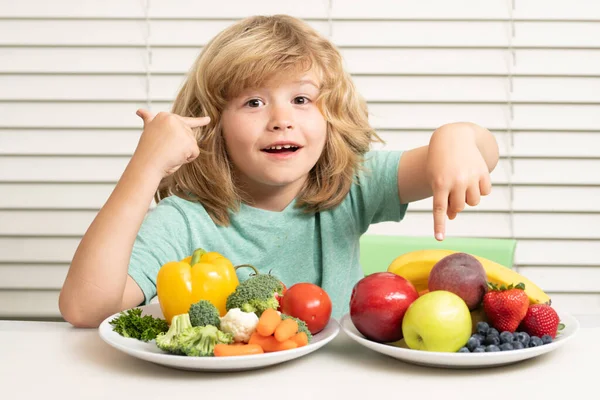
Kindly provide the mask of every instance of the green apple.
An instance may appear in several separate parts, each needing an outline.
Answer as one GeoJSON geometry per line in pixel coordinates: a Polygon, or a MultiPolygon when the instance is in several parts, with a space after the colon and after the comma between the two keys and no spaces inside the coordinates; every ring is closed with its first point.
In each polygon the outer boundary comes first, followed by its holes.
{"type": "Polygon", "coordinates": [[[468,306],[462,298],[451,292],[443,290],[436,290],[423,295],[413,302],[406,311],[402,324],[402,329],[405,342],[409,349],[442,352],[456,352],[465,345],[472,333],[472,323],[471,316],[468,306]]]}

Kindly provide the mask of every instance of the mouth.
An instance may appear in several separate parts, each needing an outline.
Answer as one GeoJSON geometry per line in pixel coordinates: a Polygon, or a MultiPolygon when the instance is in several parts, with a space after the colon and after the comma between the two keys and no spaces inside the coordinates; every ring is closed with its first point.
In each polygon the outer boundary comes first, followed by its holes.
{"type": "Polygon", "coordinates": [[[284,154],[293,153],[297,151],[302,147],[297,145],[291,144],[286,144],[284,145],[274,145],[261,149],[261,151],[272,154],[284,154]]]}

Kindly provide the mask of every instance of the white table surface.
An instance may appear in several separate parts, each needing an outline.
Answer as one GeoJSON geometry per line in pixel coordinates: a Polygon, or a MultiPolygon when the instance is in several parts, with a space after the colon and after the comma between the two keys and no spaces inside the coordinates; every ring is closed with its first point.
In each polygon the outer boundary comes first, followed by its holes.
{"type": "Polygon", "coordinates": [[[600,384],[597,369],[600,358],[600,316],[578,317],[581,327],[576,336],[559,349],[537,358],[507,366],[475,370],[457,370],[420,367],[387,357],[358,345],[342,332],[333,341],[318,351],[296,360],[259,370],[230,373],[207,373],[176,370],[146,362],[124,354],[102,341],[96,329],[77,329],[66,323],[46,322],[0,321],[0,399],[144,399],[237,400],[378,399],[462,399],[531,399],[535,396],[544,399],[596,398],[600,384]]]}

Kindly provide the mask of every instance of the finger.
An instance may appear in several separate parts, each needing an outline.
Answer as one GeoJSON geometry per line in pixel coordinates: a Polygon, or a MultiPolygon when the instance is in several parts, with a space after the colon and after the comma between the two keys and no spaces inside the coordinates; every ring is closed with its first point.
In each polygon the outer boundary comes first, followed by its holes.
{"type": "Polygon", "coordinates": [[[453,220],[459,212],[460,213],[464,208],[465,206],[466,187],[460,186],[456,186],[452,191],[449,196],[449,205],[448,209],[449,213],[449,219],[453,220]]]}
{"type": "Polygon", "coordinates": [[[466,194],[466,203],[471,206],[476,206],[479,204],[480,200],[480,193],[479,186],[478,184],[474,184],[468,187],[466,194]]]}
{"type": "Polygon", "coordinates": [[[136,111],[136,115],[137,115],[143,120],[144,124],[145,125],[152,121],[155,115],[151,112],[147,110],[143,109],[139,109],[136,111]]]}
{"type": "Polygon", "coordinates": [[[449,198],[448,203],[447,211],[446,213],[449,220],[454,220],[457,214],[455,213],[457,212],[452,211],[453,209],[451,198],[449,198]]]}
{"type": "Polygon", "coordinates": [[[434,230],[435,238],[439,241],[443,241],[445,234],[445,222],[446,214],[448,203],[448,192],[445,190],[440,190],[435,192],[433,198],[433,208],[434,226],[434,230]]]}
{"type": "Polygon", "coordinates": [[[210,117],[206,116],[207,117],[200,117],[196,118],[190,117],[181,117],[182,119],[190,128],[194,128],[203,126],[207,125],[210,121],[210,117]]]}
{"type": "Polygon", "coordinates": [[[450,203],[452,206],[451,211],[458,214],[460,212],[465,209],[465,201],[467,194],[467,184],[457,184],[452,190],[450,194],[450,203]]]}
{"type": "Polygon", "coordinates": [[[487,174],[480,180],[479,185],[479,190],[481,195],[486,196],[490,194],[492,189],[490,174],[487,174]]]}

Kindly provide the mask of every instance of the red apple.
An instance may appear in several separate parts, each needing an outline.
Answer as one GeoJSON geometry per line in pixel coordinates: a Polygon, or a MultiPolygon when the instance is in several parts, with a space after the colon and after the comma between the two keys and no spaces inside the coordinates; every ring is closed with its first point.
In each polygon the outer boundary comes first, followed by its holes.
{"type": "Polygon", "coordinates": [[[419,296],[418,292],[412,283],[401,276],[388,272],[379,272],[364,277],[354,286],[350,301],[350,317],[357,330],[368,339],[381,343],[398,341],[403,338],[402,323],[406,310],[419,296]]]}

